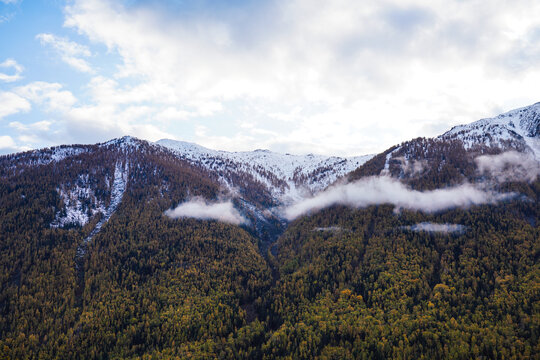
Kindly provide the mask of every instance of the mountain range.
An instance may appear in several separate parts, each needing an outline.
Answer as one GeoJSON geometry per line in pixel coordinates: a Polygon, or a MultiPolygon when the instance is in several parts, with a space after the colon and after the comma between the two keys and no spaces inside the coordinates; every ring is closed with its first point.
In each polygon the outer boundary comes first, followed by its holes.
{"type": "Polygon", "coordinates": [[[192,143],[164,139],[154,143],[127,136],[94,145],[67,145],[0,156],[0,314],[0,358],[321,358],[512,358],[534,358],[539,354],[540,316],[540,218],[540,102],[498,116],[455,127],[435,138],[418,138],[398,144],[379,154],[350,157],[281,154],[265,150],[234,152],[212,150],[192,143]]]}

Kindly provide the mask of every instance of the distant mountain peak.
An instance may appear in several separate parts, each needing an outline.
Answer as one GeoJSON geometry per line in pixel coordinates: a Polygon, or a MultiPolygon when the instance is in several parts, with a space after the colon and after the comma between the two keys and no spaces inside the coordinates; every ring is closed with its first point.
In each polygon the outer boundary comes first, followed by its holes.
{"type": "Polygon", "coordinates": [[[119,138],[115,138],[100,144],[97,145],[100,146],[119,146],[122,148],[133,147],[138,148],[142,144],[147,143],[147,141],[139,139],[135,137],[127,135],[119,138]]]}
{"type": "Polygon", "coordinates": [[[235,179],[241,174],[247,174],[256,181],[262,183],[276,199],[286,202],[291,201],[308,193],[314,193],[322,190],[340,178],[363,164],[374,155],[369,155],[345,158],[310,154],[306,155],[296,155],[276,153],[266,149],[258,149],[253,151],[235,152],[208,149],[199,145],[187,142],[163,139],[155,143],[172,151],[178,155],[194,164],[200,165],[211,171],[215,171],[222,174],[224,183],[229,188],[235,188],[235,179]]]}
{"type": "Polygon", "coordinates": [[[484,118],[469,124],[456,126],[437,138],[444,140],[461,140],[465,148],[469,149],[479,146],[484,146],[492,148],[499,148],[503,150],[512,149],[520,151],[532,153],[538,159],[540,159],[540,101],[532,105],[508,111],[492,118],[484,118]]]}

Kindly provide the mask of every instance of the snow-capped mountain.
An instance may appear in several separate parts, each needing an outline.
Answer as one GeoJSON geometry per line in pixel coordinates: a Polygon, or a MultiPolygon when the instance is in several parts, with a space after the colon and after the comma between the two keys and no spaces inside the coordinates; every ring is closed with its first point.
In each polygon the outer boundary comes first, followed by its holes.
{"type": "Polygon", "coordinates": [[[379,154],[349,175],[349,182],[368,176],[391,176],[400,180],[417,189],[429,190],[444,186],[456,185],[466,182],[473,182],[488,175],[478,167],[478,161],[483,161],[484,165],[492,159],[497,159],[498,163],[492,165],[529,173],[529,178],[535,174],[540,165],[540,102],[532,105],[507,112],[492,118],[486,118],[464,125],[457,126],[435,138],[416,138],[394,146],[379,154]],[[502,155],[497,158],[485,158],[497,154],[502,155]],[[508,151],[511,155],[503,156],[508,151]]]}
{"type": "Polygon", "coordinates": [[[284,203],[293,201],[303,196],[321,191],[338,179],[360,166],[373,157],[373,155],[368,155],[344,158],[334,156],[330,157],[312,154],[304,155],[296,155],[275,153],[268,150],[259,150],[244,152],[232,152],[212,150],[193,143],[164,139],[155,143],[171,150],[179,156],[194,164],[202,166],[210,171],[221,173],[223,184],[234,190],[235,185],[231,173],[243,173],[248,174],[261,183],[269,190],[273,197],[284,203]]]}
{"type": "Polygon", "coordinates": [[[479,146],[483,146],[505,150],[511,149],[534,154],[535,158],[540,161],[540,102],[533,105],[513,110],[499,115],[493,118],[485,118],[469,124],[457,126],[440,136],[439,139],[446,140],[461,140],[467,150],[479,146]]]}
{"type": "MultiPolygon", "coordinates": [[[[89,357],[186,357],[202,348],[200,358],[243,354],[248,358],[289,356],[289,344],[301,343],[305,337],[292,337],[298,328],[315,340],[312,355],[302,347],[294,354],[306,357],[394,357],[399,353],[382,352],[383,347],[401,350],[401,339],[411,334],[409,327],[381,346],[378,339],[404,321],[412,324],[412,331],[441,339],[425,353],[439,358],[468,349],[465,341],[445,353],[432,353],[431,348],[442,348],[445,340],[482,332],[497,340],[498,347],[483,347],[481,340],[463,357],[486,357],[506,351],[505,344],[516,344],[507,354],[531,354],[537,343],[533,304],[538,301],[538,229],[540,222],[540,164],[538,160],[539,104],[459,127],[436,138],[418,138],[396,145],[377,155],[351,158],[281,154],[264,150],[233,152],[212,150],[190,143],[163,140],[156,143],[125,137],[94,145],[70,145],[0,156],[0,315],[0,358],[72,358],[74,353],[89,357]],[[329,330],[320,336],[320,326],[309,327],[317,313],[332,317],[329,330]],[[330,185],[329,191],[294,202],[295,198],[323,191],[330,185]],[[360,337],[362,341],[339,348],[335,346],[360,337]],[[445,328],[452,324],[452,333],[430,331],[445,328]],[[346,330],[344,336],[335,333],[336,325],[346,330]],[[141,346],[141,338],[150,340],[148,347],[141,346]],[[402,314],[386,309],[405,309],[402,314]]],[[[415,341],[425,347],[425,335],[415,341]]]]}
{"type": "Polygon", "coordinates": [[[163,197],[175,187],[159,169],[160,160],[167,164],[180,163],[177,171],[185,171],[187,166],[206,177],[216,186],[238,200],[236,205],[246,214],[262,222],[277,218],[268,210],[281,205],[286,205],[326,189],[330,185],[349,174],[349,181],[363,176],[388,175],[398,178],[420,188],[460,182],[476,176],[475,158],[489,149],[488,153],[515,150],[532,155],[540,162],[540,102],[530,106],[510,111],[501,115],[458,126],[436,138],[430,139],[418,138],[393,147],[376,156],[369,155],[346,158],[333,156],[280,154],[266,150],[243,152],[231,152],[209,149],[193,143],[164,139],[152,144],[129,136],[94,145],[65,145],[22,153],[0,156],[0,178],[6,178],[29,171],[38,173],[41,166],[45,172],[57,173],[63,181],[54,185],[62,203],[50,225],[51,227],[84,226],[99,213],[102,217],[97,229],[115,212],[125,190],[129,185],[144,186],[138,182],[153,178],[159,186],[159,196],[163,197]],[[438,178],[432,185],[428,184],[421,178],[438,178]],[[136,171],[140,172],[138,180],[128,178],[136,171]],[[105,165],[98,159],[107,159],[105,165]]]}

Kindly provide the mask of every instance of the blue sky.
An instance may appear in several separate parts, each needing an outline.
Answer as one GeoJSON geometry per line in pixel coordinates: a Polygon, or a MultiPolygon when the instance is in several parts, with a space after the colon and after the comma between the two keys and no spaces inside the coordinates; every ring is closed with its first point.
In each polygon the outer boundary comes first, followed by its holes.
{"type": "Polygon", "coordinates": [[[435,136],[454,126],[537,102],[540,79],[540,4],[534,1],[425,1],[413,0],[363,1],[349,0],[323,1],[313,0],[265,1],[247,0],[225,1],[195,0],[146,1],[68,0],[0,0],[0,154],[68,143],[96,143],[127,134],[152,141],[164,138],[191,141],[216,149],[243,150],[266,148],[279,152],[354,155],[379,152],[392,145],[419,136],[435,136]]]}

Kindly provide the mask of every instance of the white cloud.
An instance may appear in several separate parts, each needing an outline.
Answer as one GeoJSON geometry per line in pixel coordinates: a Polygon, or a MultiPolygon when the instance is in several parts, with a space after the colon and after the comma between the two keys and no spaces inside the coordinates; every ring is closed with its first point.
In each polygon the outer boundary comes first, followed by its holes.
{"type": "Polygon", "coordinates": [[[417,232],[443,233],[458,233],[458,234],[462,233],[466,230],[465,226],[458,224],[452,224],[446,223],[442,224],[429,222],[424,222],[416,224],[410,226],[405,226],[401,228],[417,232]]]}
{"type": "Polygon", "coordinates": [[[161,111],[160,107],[131,103],[115,96],[112,89],[110,93],[110,97],[99,95],[99,87],[90,87],[90,93],[95,92],[95,96],[91,96],[89,103],[83,104],[69,91],[64,89],[62,84],[36,81],[22,86],[15,87],[12,92],[0,93],[0,118],[18,112],[31,110],[31,104],[45,112],[51,113],[55,120],[43,120],[29,125],[18,122],[12,122],[10,127],[17,131],[19,137],[24,136],[27,143],[40,144],[40,139],[55,143],[77,142],[92,143],[108,140],[115,137],[130,135],[152,141],[174,137],[148,121],[161,111]],[[55,126],[51,128],[53,122],[55,126]]]}
{"type": "Polygon", "coordinates": [[[28,131],[32,129],[33,129],[41,131],[46,131],[50,130],[51,125],[51,121],[43,120],[44,121],[39,121],[34,123],[25,125],[19,122],[13,122],[9,123],[9,126],[16,129],[20,131],[28,131]]]}
{"type": "Polygon", "coordinates": [[[23,146],[18,146],[15,142],[10,136],[6,135],[2,135],[1,137],[0,135],[0,153],[5,153],[18,152],[23,151],[30,150],[30,148],[23,146]]]}
{"type": "Polygon", "coordinates": [[[145,139],[152,141],[156,141],[163,138],[171,138],[172,135],[161,130],[156,126],[145,121],[153,114],[154,109],[146,106],[130,106],[128,107],[97,103],[96,104],[73,107],[66,111],[63,115],[63,119],[66,127],[67,135],[74,139],[80,139],[85,142],[92,143],[106,140],[107,139],[129,135],[145,139]]]}
{"type": "Polygon", "coordinates": [[[483,155],[476,158],[475,161],[481,174],[489,174],[496,178],[499,182],[504,181],[521,181],[525,180],[531,182],[535,180],[540,174],[540,163],[536,160],[532,154],[526,154],[513,151],[509,151],[495,155],[483,155]]]}
{"type": "Polygon", "coordinates": [[[54,34],[41,33],[35,37],[40,40],[42,45],[51,46],[60,56],[63,61],[75,69],[82,72],[92,73],[93,69],[83,57],[90,57],[92,54],[88,47],[69,40],[65,38],[55,36],[54,34]]]}
{"type": "Polygon", "coordinates": [[[24,69],[22,65],[18,64],[14,59],[6,59],[4,62],[0,63],[0,68],[7,68],[5,69],[13,68],[14,72],[14,73],[10,75],[5,73],[0,72],[0,81],[9,82],[13,82],[21,79],[22,78],[21,73],[22,73],[24,69]]]}
{"type": "MultiPolygon", "coordinates": [[[[96,43],[102,43],[121,56],[122,61],[115,79],[120,82],[128,78],[140,81],[136,86],[111,85],[114,92],[110,101],[136,102],[145,101],[175,107],[179,113],[163,110],[162,118],[183,120],[184,111],[195,114],[214,102],[222,105],[213,114],[233,113],[235,119],[253,122],[253,128],[242,128],[231,122],[239,139],[246,139],[237,146],[247,148],[253,139],[266,142],[271,147],[294,148],[327,153],[352,154],[378,151],[411,137],[436,135],[430,124],[439,123],[441,128],[495,114],[498,110],[534,103],[540,72],[539,42],[533,37],[540,22],[540,6],[532,0],[509,3],[499,0],[487,4],[471,1],[365,1],[360,7],[355,0],[326,1],[300,0],[267,3],[232,13],[171,14],[141,4],[130,7],[103,0],[72,1],[66,8],[66,23],[96,43]],[[303,110],[295,114],[293,123],[277,120],[267,114],[288,114],[299,107],[303,110]],[[260,135],[267,130],[271,136],[260,135]]],[[[219,134],[208,132],[205,137],[196,138],[202,143],[219,134]]]]}
{"type": "Polygon", "coordinates": [[[70,91],[62,89],[62,85],[58,83],[53,83],[38,81],[22,86],[18,87],[12,90],[20,96],[43,107],[47,111],[66,111],[72,107],[77,101],[74,95],[70,91]]]}
{"type": "Polygon", "coordinates": [[[403,208],[426,212],[435,212],[451,208],[462,207],[496,202],[515,196],[515,194],[499,194],[477,188],[470,184],[466,184],[455,187],[422,192],[410,189],[397,180],[385,176],[381,177],[369,177],[350,183],[333,186],[311,198],[304,199],[284,209],[284,216],[290,220],[305,214],[335,205],[343,205],[357,208],[381,204],[392,204],[398,209],[403,208]]]}
{"type": "Polygon", "coordinates": [[[31,104],[27,100],[20,96],[12,92],[0,92],[0,119],[7,116],[15,114],[21,112],[25,112],[31,110],[31,104]]]}
{"type": "Polygon", "coordinates": [[[167,121],[168,120],[185,120],[194,115],[194,114],[188,111],[187,111],[170,106],[159,112],[156,116],[156,118],[163,121],[163,120],[167,121]]]}
{"type": "Polygon", "coordinates": [[[164,214],[172,218],[177,218],[184,217],[201,219],[206,220],[215,220],[238,225],[246,223],[247,221],[234,207],[231,201],[218,202],[214,203],[209,203],[200,198],[194,198],[187,202],[181,204],[174,209],[168,210],[164,214]]]}
{"type": "Polygon", "coordinates": [[[15,143],[11,137],[9,136],[0,136],[0,149],[12,148],[15,147],[15,143]]]}
{"type": "Polygon", "coordinates": [[[47,120],[43,120],[28,124],[24,124],[20,122],[16,121],[9,123],[9,127],[15,130],[18,135],[17,137],[20,142],[27,144],[38,144],[45,139],[50,140],[54,140],[58,134],[58,130],[56,124],[51,121],[47,120]]]}
{"type": "Polygon", "coordinates": [[[12,13],[8,14],[5,14],[7,15],[1,14],[0,15],[0,24],[11,20],[13,18],[14,14],[12,13]]]}

